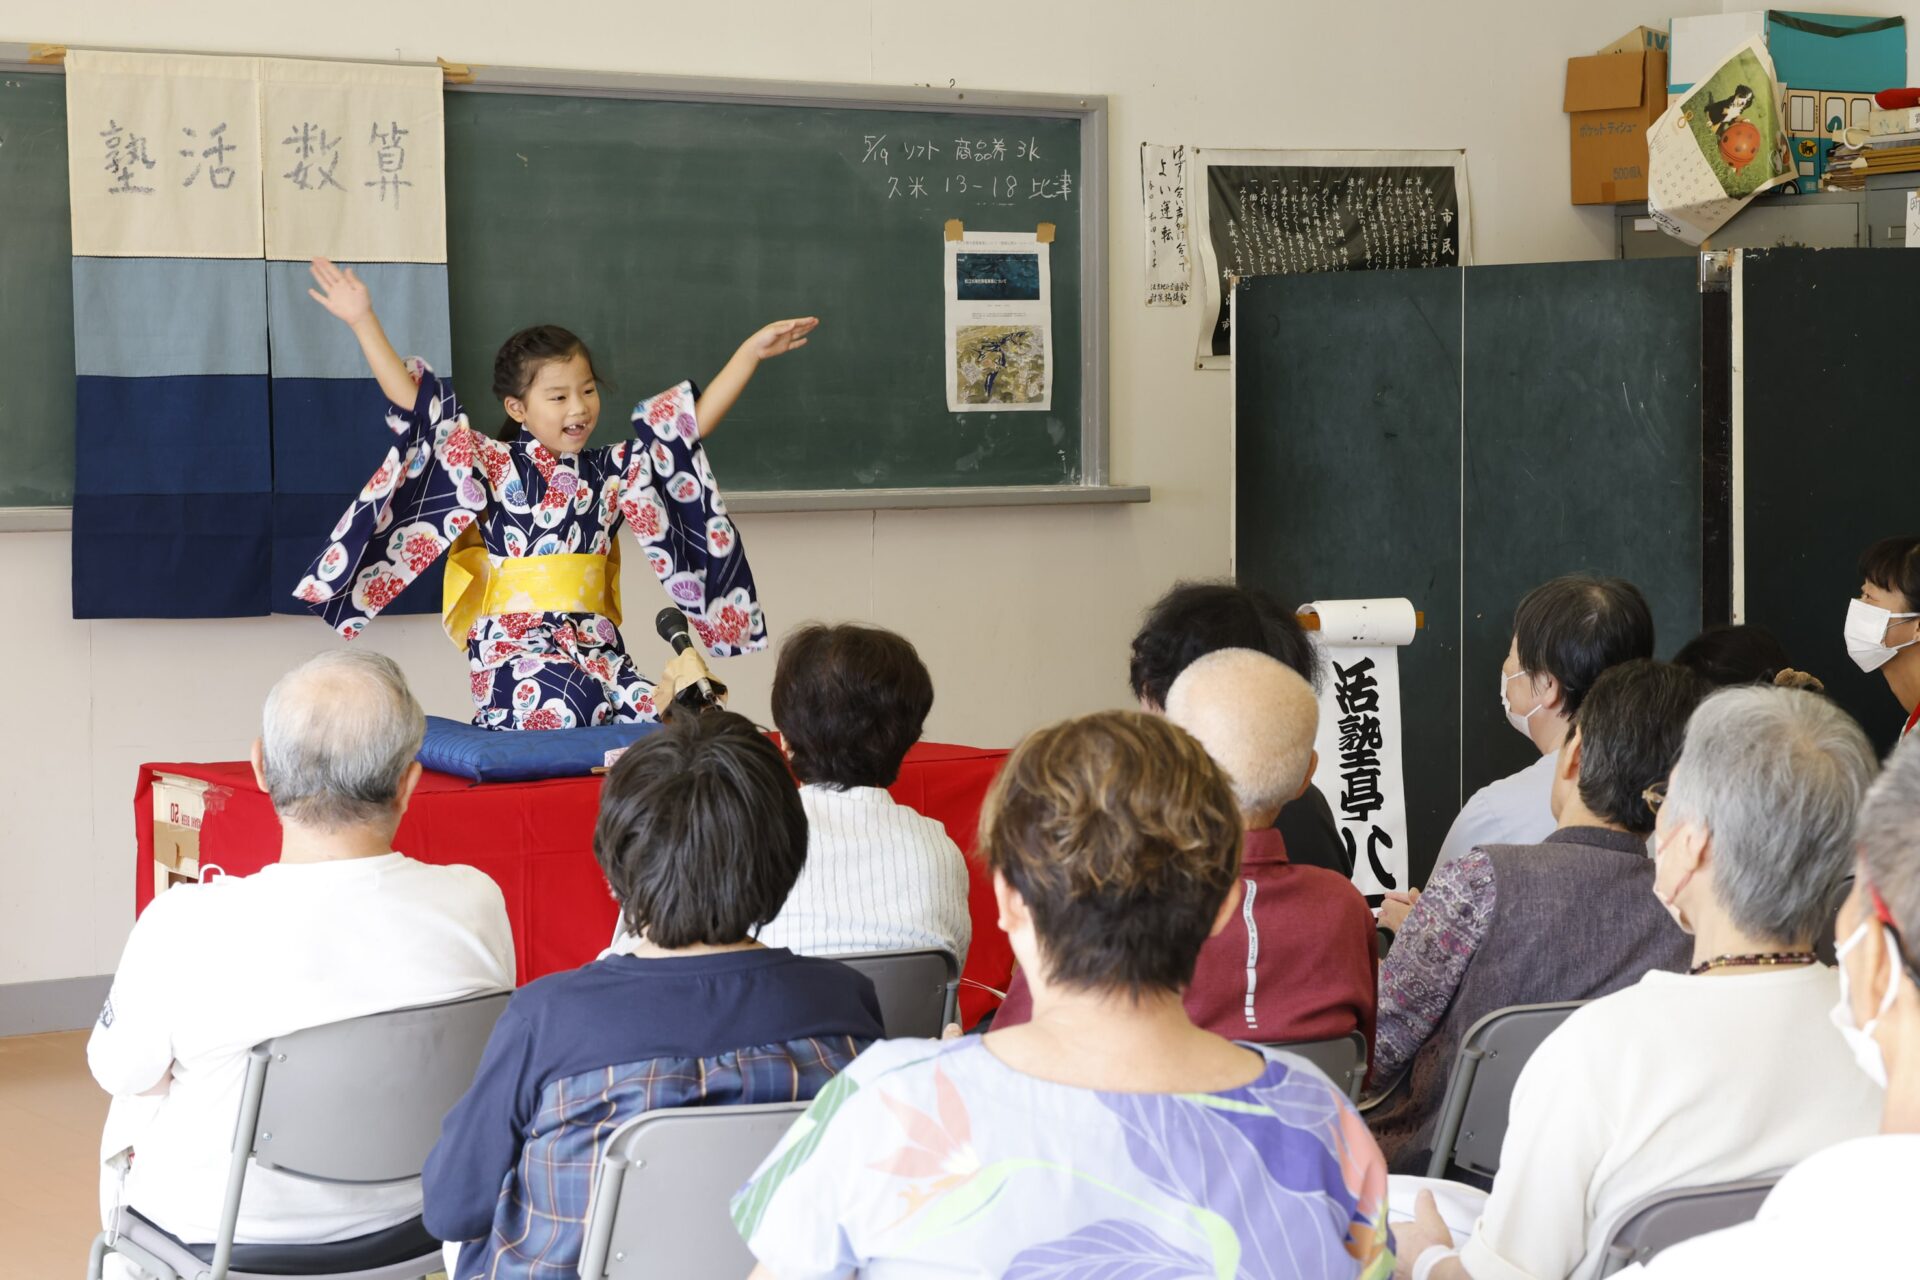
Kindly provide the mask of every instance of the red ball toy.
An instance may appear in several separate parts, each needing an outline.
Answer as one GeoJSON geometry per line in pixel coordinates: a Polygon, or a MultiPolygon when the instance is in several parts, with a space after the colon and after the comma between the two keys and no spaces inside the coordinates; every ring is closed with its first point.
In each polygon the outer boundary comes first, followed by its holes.
{"type": "Polygon", "coordinates": [[[1761,143],[1761,135],[1756,126],[1742,119],[1730,125],[1720,137],[1720,152],[1725,162],[1736,172],[1742,169],[1755,158],[1761,143]]]}

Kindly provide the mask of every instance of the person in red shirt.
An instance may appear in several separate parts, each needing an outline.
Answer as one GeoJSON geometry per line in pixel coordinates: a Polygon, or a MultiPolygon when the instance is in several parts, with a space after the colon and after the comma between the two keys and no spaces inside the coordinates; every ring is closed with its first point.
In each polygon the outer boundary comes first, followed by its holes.
{"type": "MultiPolygon", "coordinates": [[[[1239,908],[1201,949],[1193,980],[1182,1000],[1195,1025],[1229,1038],[1269,1044],[1332,1039],[1360,1030],[1372,1048],[1376,994],[1375,922],[1364,898],[1350,881],[1331,871],[1289,863],[1283,837],[1272,826],[1277,811],[1311,785],[1318,706],[1311,686],[1287,666],[1264,654],[1245,649],[1224,649],[1195,660],[1176,680],[1166,696],[1166,716],[1197,738],[1232,781],[1246,830],[1243,839],[1239,908]]],[[[993,1020],[996,1029],[1025,1022],[1031,1015],[1031,998],[1023,976],[1017,973],[1007,999],[993,1020]]]]}

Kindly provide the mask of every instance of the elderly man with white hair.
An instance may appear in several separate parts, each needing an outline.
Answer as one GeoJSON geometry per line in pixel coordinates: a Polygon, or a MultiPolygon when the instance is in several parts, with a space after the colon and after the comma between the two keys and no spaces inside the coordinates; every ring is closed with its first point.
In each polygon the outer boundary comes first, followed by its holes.
{"type": "MultiPolygon", "coordinates": [[[[1333,1039],[1359,1030],[1371,1045],[1374,1027],[1376,965],[1374,920],[1364,898],[1348,879],[1326,869],[1291,864],[1274,817],[1311,784],[1318,706],[1311,686],[1288,666],[1261,652],[1228,648],[1202,656],[1185,669],[1168,691],[1165,714],[1199,741],[1232,782],[1245,828],[1240,872],[1241,906],[1203,947],[1183,1002],[1194,1025],[1233,1039],[1269,1043],[1333,1039]]],[[[992,1024],[998,1029],[1027,1021],[1032,1003],[1023,978],[1016,974],[1015,988],[992,1024]]]]}
{"type": "MultiPolygon", "coordinates": [[[[1516,1085],[1498,1175],[1476,1225],[1457,1256],[1430,1194],[1419,1193],[1415,1221],[1396,1225],[1400,1274],[1426,1280],[1588,1279],[1601,1273],[1607,1237],[1632,1206],[1653,1192],[1748,1178],[1790,1166],[1823,1148],[1874,1132],[1882,1097],[1828,1021],[1843,989],[1835,971],[1819,964],[1811,947],[1850,864],[1856,811],[1876,768],[1873,752],[1859,726],[1823,696],[1785,688],[1743,687],[1714,693],[1694,712],[1665,795],[1657,788],[1652,892],[1694,940],[1692,969],[1684,974],[1659,970],[1574,1012],[1528,1061],[1516,1085]]],[[[1867,1217],[1831,1229],[1874,1231],[1867,1217]]]]}
{"type": "MultiPolygon", "coordinates": [[[[327,652],[282,677],[270,693],[252,756],[256,777],[272,801],[284,829],[280,860],[253,875],[174,887],[153,901],[135,924],[87,1050],[93,1076],[114,1098],[103,1143],[103,1214],[121,1202],[188,1245],[215,1239],[249,1049],[263,1040],[310,1026],[512,987],[516,972],[502,892],[473,867],[424,865],[392,850],[392,840],[422,770],[415,758],[424,730],[423,714],[395,663],[375,653],[354,650],[327,652]]],[[[256,1167],[248,1172],[235,1238],[242,1242],[329,1242],[349,1240],[408,1221],[422,1212],[419,1184],[355,1187],[311,1182],[256,1167]]]]}

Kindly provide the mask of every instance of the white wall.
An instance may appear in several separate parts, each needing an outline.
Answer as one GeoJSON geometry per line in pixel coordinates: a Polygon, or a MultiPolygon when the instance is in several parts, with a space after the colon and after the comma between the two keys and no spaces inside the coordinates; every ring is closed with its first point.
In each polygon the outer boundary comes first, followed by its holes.
{"type": "MultiPolygon", "coordinates": [[[[1228,147],[1466,147],[1478,262],[1492,263],[1609,257],[1612,245],[1606,213],[1567,205],[1566,124],[1560,108],[1564,61],[1670,12],[1715,12],[1718,0],[1651,7],[1614,0],[1326,0],[1215,0],[1190,4],[1041,0],[988,14],[915,0],[727,0],[541,5],[484,0],[303,5],[224,0],[165,5],[130,0],[14,1],[0,17],[0,41],[578,67],[596,69],[1105,94],[1111,99],[1113,478],[1154,488],[1148,507],[757,516],[741,520],[775,628],[809,617],[866,619],[901,630],[921,646],[940,692],[928,733],[937,740],[1004,745],[1038,722],[1124,702],[1124,644],[1141,609],[1178,576],[1225,574],[1229,563],[1229,376],[1192,370],[1195,315],[1141,307],[1137,149],[1142,140],[1228,147]]],[[[316,622],[285,618],[208,622],[71,622],[64,534],[0,534],[0,564],[15,652],[0,762],[0,984],[111,971],[132,916],[134,766],[142,760],[240,758],[253,735],[261,698],[277,673],[330,640],[316,622]]],[[[430,619],[388,619],[362,640],[402,661],[431,713],[465,715],[464,665],[430,619]]],[[[742,710],[765,716],[769,657],[725,666],[742,710]]],[[[4,369],[4,377],[65,376],[58,371],[4,369]]],[[[655,588],[633,580],[627,598],[645,602],[655,588]]]]}

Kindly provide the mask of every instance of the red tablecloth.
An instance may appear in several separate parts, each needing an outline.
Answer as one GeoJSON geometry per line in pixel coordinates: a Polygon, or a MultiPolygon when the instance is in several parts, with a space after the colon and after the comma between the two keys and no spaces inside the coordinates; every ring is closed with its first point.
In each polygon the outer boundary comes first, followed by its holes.
{"type": "MultiPolygon", "coordinates": [[[[605,947],[613,931],[616,909],[590,849],[601,778],[481,784],[437,772],[425,773],[395,839],[395,848],[426,863],[463,863],[484,870],[501,886],[513,929],[520,982],[585,963],[605,947]]],[[[153,776],[163,772],[210,783],[199,841],[201,877],[249,874],[278,859],[281,837],[277,818],[245,762],[145,764],[140,768],[133,808],[138,845],[135,912],[143,910],[154,894],[153,776]]],[[[955,843],[971,854],[981,800],[1007,752],[922,743],[911,752],[891,793],[901,802],[944,823],[955,843]]],[[[973,937],[964,976],[1004,991],[1013,968],[1010,947],[998,926],[990,879],[976,860],[968,856],[973,937]]],[[[962,991],[962,1013],[968,1025],[997,1004],[997,998],[969,986],[962,991]]]]}

